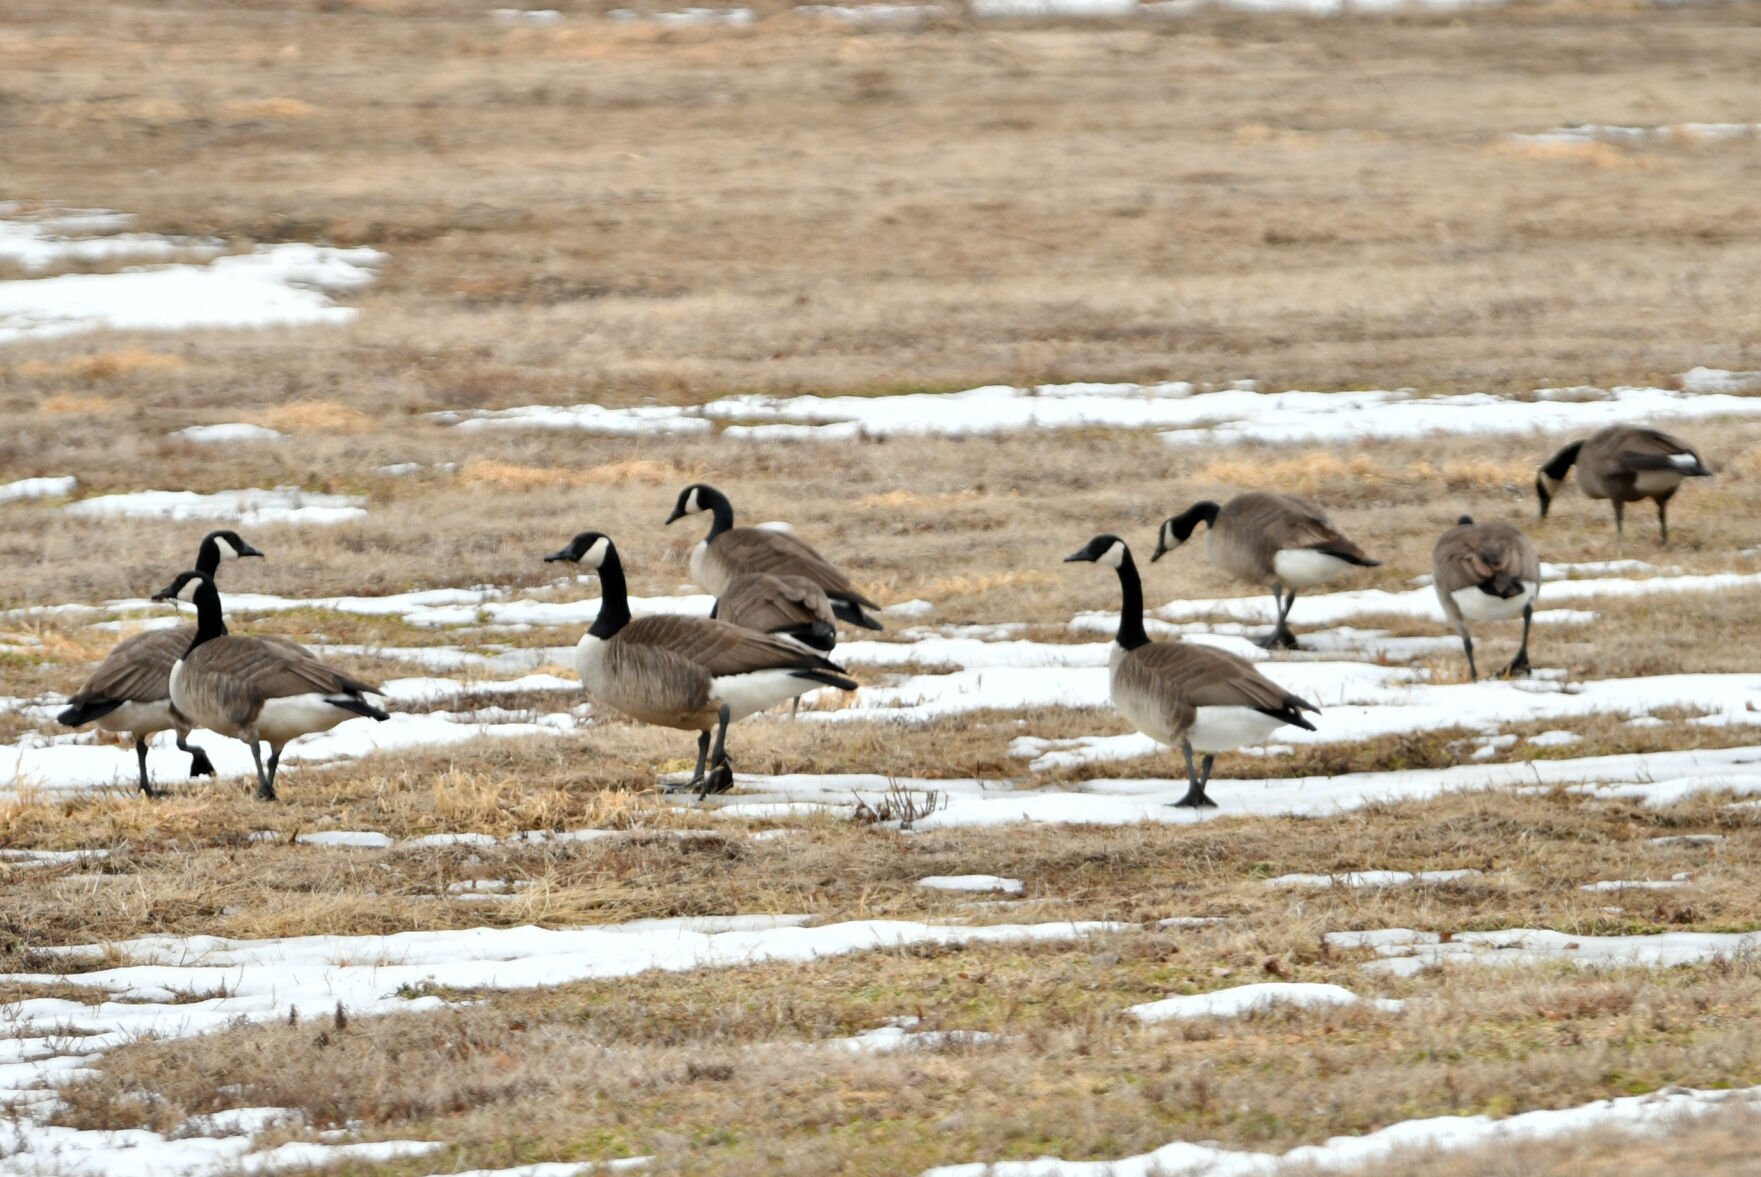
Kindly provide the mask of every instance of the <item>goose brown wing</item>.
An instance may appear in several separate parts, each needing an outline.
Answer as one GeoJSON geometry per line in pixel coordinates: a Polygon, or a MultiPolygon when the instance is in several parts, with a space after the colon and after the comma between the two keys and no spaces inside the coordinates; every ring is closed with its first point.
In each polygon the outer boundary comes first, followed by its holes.
{"type": "Polygon", "coordinates": [[[769,632],[786,627],[810,625],[817,621],[829,626],[835,621],[830,602],[822,588],[816,583],[797,575],[746,574],[736,578],[719,600],[718,619],[740,627],[769,632]]]}
{"type": "Polygon", "coordinates": [[[1534,582],[1540,579],[1539,559],[1533,545],[1521,530],[1508,523],[1493,522],[1460,526],[1445,533],[1434,550],[1434,580],[1441,592],[1452,592],[1470,585],[1481,584],[1501,572],[1523,581],[1534,582]]]}
{"type": "Polygon", "coordinates": [[[172,666],[188,647],[194,635],[193,626],[152,631],[134,636],[117,645],[94,671],[81,690],[68,701],[75,706],[105,700],[128,702],[154,702],[169,698],[169,676],[172,666]]]}
{"type": "Polygon", "coordinates": [[[702,617],[663,615],[634,619],[617,636],[623,641],[676,653],[717,677],[771,669],[827,670],[842,673],[836,664],[800,644],[765,633],[702,617]]]}
{"type": "Polygon", "coordinates": [[[1658,430],[1640,427],[1628,427],[1608,439],[1607,447],[1614,462],[1623,471],[1637,471],[1681,469],[1672,459],[1681,454],[1690,454],[1698,462],[1700,457],[1694,447],[1673,436],[1658,430]]]}
{"type": "Polygon", "coordinates": [[[1361,548],[1343,534],[1333,525],[1322,507],[1313,500],[1301,495],[1260,495],[1265,502],[1254,507],[1260,526],[1275,549],[1307,548],[1339,556],[1355,563],[1367,559],[1361,548]]]}
{"type": "Polygon", "coordinates": [[[262,699],[283,698],[311,693],[356,695],[381,693],[377,687],[347,675],[306,654],[295,654],[300,648],[283,640],[230,635],[203,643],[188,658],[189,667],[244,683],[262,699]]]}
{"type": "Polygon", "coordinates": [[[845,574],[810,546],[788,533],[762,528],[735,528],[721,534],[713,542],[717,556],[733,573],[764,573],[799,576],[821,587],[828,596],[846,598],[870,609],[879,609],[879,604],[861,593],[845,574]]]}
{"type": "Polygon", "coordinates": [[[1310,728],[1299,712],[1318,709],[1259,673],[1252,663],[1219,649],[1176,642],[1159,642],[1133,649],[1127,660],[1133,661],[1181,694],[1194,706],[1246,706],[1310,728]]]}

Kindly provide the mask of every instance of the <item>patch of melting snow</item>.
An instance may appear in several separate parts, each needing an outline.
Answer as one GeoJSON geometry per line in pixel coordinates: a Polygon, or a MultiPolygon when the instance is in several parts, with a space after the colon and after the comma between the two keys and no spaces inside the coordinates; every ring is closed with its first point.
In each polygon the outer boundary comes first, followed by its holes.
{"type": "Polygon", "coordinates": [[[653,1159],[651,1155],[594,1162],[542,1162],[503,1169],[489,1170],[483,1169],[432,1174],[428,1177],[590,1177],[594,1174],[623,1172],[647,1166],[653,1159]]]}
{"type": "Polygon", "coordinates": [[[282,439],[285,435],[277,430],[249,423],[222,423],[216,424],[190,426],[173,432],[170,436],[200,443],[225,443],[245,441],[266,441],[282,439]]]}
{"type": "Polygon", "coordinates": [[[320,831],[298,834],[295,839],[297,843],[316,846],[371,849],[382,849],[390,847],[394,840],[384,833],[365,831],[320,831]]]}
{"type": "Polygon", "coordinates": [[[57,498],[70,496],[76,489],[78,479],[72,476],[27,478],[0,485],[0,503],[43,498],[57,498]]]}
{"type": "Polygon", "coordinates": [[[1409,390],[1320,393],[1301,391],[1266,393],[1240,388],[1199,393],[1191,383],[1171,382],[1150,385],[1085,383],[1030,387],[988,386],[955,393],[912,393],[886,397],[738,395],[694,406],[640,406],[619,410],[596,404],[523,406],[499,410],[451,410],[435,416],[460,428],[522,427],[567,428],[599,433],[706,432],[725,421],[722,436],[731,440],[844,439],[857,436],[990,434],[1028,428],[1100,427],[1168,430],[1162,435],[1172,444],[1211,444],[1217,441],[1330,443],[1366,438],[1415,438],[1439,434],[1506,434],[1589,429],[1642,417],[1685,419],[1761,415],[1761,399],[1739,395],[1712,369],[1697,369],[1681,378],[1682,389],[1627,387],[1573,390],[1573,399],[1551,399],[1543,389],[1530,401],[1479,393],[1424,397],[1409,390]]]}
{"type": "Polygon", "coordinates": [[[1574,124],[1534,133],[1514,133],[1509,136],[1513,141],[1529,143],[1578,143],[1601,142],[1628,145],[1651,143],[1704,143],[1756,138],[1761,132],[1761,123],[1707,123],[1689,122],[1668,125],[1640,126],[1609,124],[1574,124]]]}
{"type": "Polygon", "coordinates": [[[974,874],[953,876],[932,876],[919,879],[918,886],[930,889],[965,892],[1000,892],[1019,895],[1023,889],[1022,880],[991,875],[974,874]]]}
{"type": "Polygon", "coordinates": [[[1699,833],[1701,834],[1669,835],[1648,838],[1650,844],[1659,846],[1686,845],[1694,846],[1713,845],[1725,840],[1726,836],[1721,834],[1699,833]]]}
{"type": "Polygon", "coordinates": [[[371,282],[385,255],[366,246],[344,249],[296,243],[259,246],[251,253],[219,257],[207,263],[139,266],[112,273],[74,274],[0,282],[0,344],[51,337],[104,328],[120,330],[174,330],[348,323],[358,312],[333,303],[331,294],[358,290],[371,282]]]}
{"type": "Polygon", "coordinates": [[[1642,881],[1620,880],[1605,880],[1581,885],[1578,889],[1588,892],[1603,892],[1629,890],[1666,890],[1680,888],[1688,885],[1691,880],[1691,873],[1682,872],[1667,880],[1646,880],[1642,881]]]}
{"type": "Polygon", "coordinates": [[[1438,933],[1392,928],[1375,932],[1328,932],[1326,942],[1337,948],[1373,948],[1379,958],[1362,966],[1366,971],[1408,976],[1434,966],[1466,963],[1496,965],[1566,961],[1581,967],[1668,967],[1728,957],[1752,955],[1761,948],[1761,933],[1667,933],[1626,936],[1580,936],[1548,930],[1520,928],[1483,932],[1459,932],[1445,939],[1438,933]]]}
{"type": "Polygon", "coordinates": [[[216,256],[222,249],[221,243],[212,239],[192,239],[123,232],[134,220],[132,216],[101,209],[48,208],[29,212],[19,202],[0,202],[0,260],[30,272],[122,258],[140,260],[169,258],[194,251],[216,256]]]}
{"type": "Polygon", "coordinates": [[[1572,745],[1581,742],[1582,738],[1573,732],[1561,729],[1556,729],[1543,732],[1528,738],[1527,743],[1534,747],[1555,747],[1572,745]]]}
{"type": "MultiPolygon", "coordinates": [[[[1273,982],[1244,985],[1211,992],[1178,996],[1129,1007],[1125,1012],[1147,1023],[1204,1017],[1236,1017],[1264,1011],[1279,1005],[1318,1007],[1353,1005],[1365,1000],[1342,986],[1321,983],[1273,982]]],[[[1406,1003],[1393,999],[1371,999],[1375,1008],[1388,1012],[1399,1012],[1406,1003]]]]}
{"type": "Polygon", "coordinates": [[[366,517],[364,497],[306,492],[288,486],[271,489],[244,489],[203,494],[194,492],[154,490],[99,496],[71,503],[64,509],[71,514],[84,517],[142,517],[181,520],[234,520],[246,524],[292,523],[333,524],[366,517]]]}
{"type": "Polygon", "coordinates": [[[1480,871],[1473,869],[1455,869],[1412,872],[1385,870],[1356,871],[1336,875],[1320,874],[1288,874],[1266,879],[1266,885],[1276,887],[1330,888],[1335,887],[1359,888],[1392,886],[1414,884],[1438,884],[1480,875],[1480,871]]]}
{"type": "Polygon", "coordinates": [[[1360,1136],[1342,1136],[1280,1154],[1240,1151],[1207,1144],[1172,1142],[1150,1153],[1103,1161],[1070,1161],[1049,1157],[1028,1161],[959,1164],[927,1169],[920,1177],[1156,1177],[1161,1174],[1190,1173],[1211,1177],[1273,1177],[1280,1172],[1304,1170],[1344,1171],[1411,1154],[1417,1163],[1411,1171],[1419,1172],[1426,1154],[1610,1132],[1633,1134],[1660,1133],[1680,1128],[1682,1122],[1728,1106],[1752,1106],[1761,1096],[1761,1087],[1706,1091],[1674,1087],[1646,1095],[1601,1100],[1571,1108],[1529,1111],[1497,1119],[1487,1116],[1444,1116],[1400,1122],[1360,1136]]]}
{"type": "Polygon", "coordinates": [[[862,1053],[887,1053],[905,1050],[930,1050],[955,1046],[970,1046],[994,1041],[997,1036],[991,1032],[964,1030],[944,1031],[919,1031],[914,1029],[921,1020],[913,1016],[892,1019],[885,1025],[847,1038],[833,1039],[816,1045],[831,1049],[862,1053]]]}

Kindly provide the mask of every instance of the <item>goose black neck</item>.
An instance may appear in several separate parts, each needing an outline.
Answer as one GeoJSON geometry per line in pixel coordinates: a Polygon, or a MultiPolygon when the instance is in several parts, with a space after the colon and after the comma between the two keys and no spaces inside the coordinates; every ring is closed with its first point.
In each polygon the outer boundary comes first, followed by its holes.
{"type": "Polygon", "coordinates": [[[628,601],[627,583],[618,550],[608,542],[604,557],[597,570],[602,592],[599,613],[588,633],[603,640],[614,635],[630,622],[631,616],[628,601]]]}
{"type": "Polygon", "coordinates": [[[197,623],[195,635],[185,652],[185,656],[207,641],[226,635],[228,631],[224,621],[220,598],[212,579],[203,577],[198,579],[193,599],[197,612],[197,623]]]}
{"type": "Polygon", "coordinates": [[[217,532],[204,537],[200,544],[195,569],[211,577],[216,575],[221,558],[217,540],[217,532]]]}
{"type": "Polygon", "coordinates": [[[712,512],[712,524],[705,541],[711,541],[732,528],[734,516],[730,501],[718,491],[706,487],[699,490],[699,504],[712,512]]]}
{"type": "Polygon", "coordinates": [[[1580,440],[1569,444],[1557,453],[1542,469],[1547,476],[1556,480],[1563,480],[1578,458],[1582,446],[1584,442],[1580,440]]]}
{"type": "Polygon", "coordinates": [[[1122,592],[1120,617],[1116,640],[1123,649],[1132,650],[1149,643],[1143,622],[1143,600],[1140,576],[1130,552],[1124,550],[1117,570],[1122,592]]]}

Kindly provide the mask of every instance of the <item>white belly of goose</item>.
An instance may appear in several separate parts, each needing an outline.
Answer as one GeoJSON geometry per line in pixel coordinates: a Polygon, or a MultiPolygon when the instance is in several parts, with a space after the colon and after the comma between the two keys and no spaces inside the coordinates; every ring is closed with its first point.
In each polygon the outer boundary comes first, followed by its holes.
{"type": "MultiPolygon", "coordinates": [[[[1634,490],[1641,495],[1648,495],[1668,492],[1678,487],[1683,480],[1684,475],[1671,471],[1663,471],[1641,471],[1634,476],[1634,490]]],[[[1676,457],[1686,457],[1685,454],[1676,457]]]]}
{"type": "Polygon", "coordinates": [[[712,701],[730,707],[730,723],[767,709],[818,688],[820,684],[785,670],[768,669],[712,678],[710,692],[712,701]]]}
{"type": "Polygon", "coordinates": [[[1486,621],[1505,620],[1520,617],[1524,609],[1537,599],[1540,586],[1539,582],[1523,582],[1524,591],[1510,598],[1501,598],[1483,591],[1477,586],[1469,586],[1455,591],[1452,596],[1463,619],[1469,621],[1486,621]]]}
{"type": "Polygon", "coordinates": [[[96,726],[101,729],[114,732],[129,732],[139,736],[171,729],[177,726],[173,720],[170,699],[147,702],[126,702],[96,721],[96,726]]]}
{"type": "Polygon", "coordinates": [[[1337,556],[1311,549],[1281,549],[1273,556],[1273,569],[1279,580],[1288,588],[1308,588],[1328,583],[1353,567],[1350,562],[1337,556]]]}
{"type": "Polygon", "coordinates": [[[257,718],[258,738],[279,746],[302,735],[326,731],[350,719],[361,717],[358,712],[337,704],[336,699],[348,700],[348,696],[335,696],[315,692],[266,700],[257,718]]]}
{"type": "Polygon", "coordinates": [[[1199,706],[1186,738],[1196,752],[1207,753],[1227,752],[1243,746],[1262,742],[1284,724],[1283,720],[1246,706],[1199,706]]]}

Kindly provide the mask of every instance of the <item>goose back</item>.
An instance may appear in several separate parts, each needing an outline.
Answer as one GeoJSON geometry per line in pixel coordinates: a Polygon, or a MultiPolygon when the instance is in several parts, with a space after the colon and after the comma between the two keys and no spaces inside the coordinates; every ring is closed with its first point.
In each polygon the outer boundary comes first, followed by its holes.
{"type": "MultiPolygon", "coordinates": [[[[1280,725],[1291,724],[1314,730],[1300,712],[1315,708],[1258,672],[1253,664],[1223,650],[1177,642],[1152,642],[1129,650],[1115,644],[1111,658],[1111,694],[1116,707],[1139,730],[1166,744],[1176,744],[1189,736],[1202,711],[1241,709],[1263,717],[1264,729],[1252,738],[1262,738],[1280,725]]],[[[1238,740],[1214,750],[1226,750],[1252,740],[1238,740]]],[[[1194,748],[1207,750],[1195,739],[1194,748]]]]}
{"type": "Polygon", "coordinates": [[[1587,497],[1631,502],[1650,497],[1671,494],[1685,478],[1708,473],[1693,447],[1671,435],[1655,429],[1636,426],[1614,426],[1598,432],[1584,443],[1577,460],[1580,487],[1587,497]]]}
{"type": "Polygon", "coordinates": [[[1451,621],[1508,619],[1516,616],[1538,596],[1541,578],[1539,557],[1530,539],[1517,526],[1504,522],[1475,523],[1466,518],[1444,533],[1433,548],[1433,583],[1443,611],[1451,621]]]}
{"type": "Polygon", "coordinates": [[[171,698],[178,711],[197,724],[229,736],[242,737],[255,728],[258,736],[277,747],[299,735],[325,730],[356,715],[385,719],[385,713],[365,702],[362,695],[379,693],[378,688],[327,666],[301,651],[298,655],[281,642],[228,634],[201,643],[184,655],[171,673],[171,698]]]}
{"type": "Polygon", "coordinates": [[[836,642],[835,618],[829,598],[819,585],[802,576],[757,573],[734,576],[717,601],[716,618],[742,628],[789,636],[821,650],[830,650],[836,642]]]}
{"type": "Polygon", "coordinates": [[[880,605],[859,591],[848,576],[809,545],[789,533],[766,528],[735,527],[699,543],[691,552],[690,566],[694,581],[718,597],[727,590],[733,577],[743,574],[767,574],[797,576],[817,586],[829,597],[841,598],[874,610],[880,605]]]}
{"type": "Polygon", "coordinates": [[[1311,499],[1300,495],[1251,492],[1236,496],[1223,506],[1206,536],[1207,554],[1218,567],[1240,580],[1263,584],[1278,582],[1304,587],[1330,580],[1351,565],[1374,566],[1361,549],[1333,526],[1323,509],[1311,499]]]}

